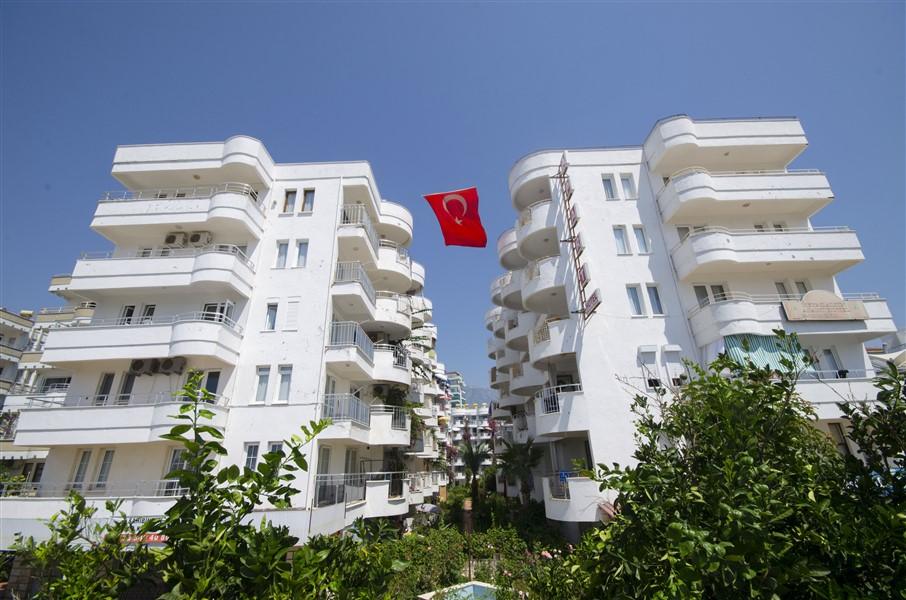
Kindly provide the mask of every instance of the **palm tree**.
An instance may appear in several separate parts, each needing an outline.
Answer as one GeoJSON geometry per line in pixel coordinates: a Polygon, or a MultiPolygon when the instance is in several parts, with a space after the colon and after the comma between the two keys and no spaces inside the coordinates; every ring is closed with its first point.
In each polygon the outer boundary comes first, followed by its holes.
{"type": "Polygon", "coordinates": [[[490,458],[491,455],[487,446],[483,443],[479,443],[477,446],[473,445],[470,437],[466,437],[463,441],[460,447],[460,455],[470,475],[471,496],[474,503],[478,504],[478,474],[481,469],[482,463],[490,458]]]}
{"type": "Polygon", "coordinates": [[[510,442],[505,439],[502,440],[506,447],[501,457],[502,469],[506,480],[517,477],[520,481],[520,490],[523,504],[527,504],[532,487],[532,470],[537,467],[543,456],[543,448],[535,447],[533,438],[528,438],[526,443],[510,442]]]}

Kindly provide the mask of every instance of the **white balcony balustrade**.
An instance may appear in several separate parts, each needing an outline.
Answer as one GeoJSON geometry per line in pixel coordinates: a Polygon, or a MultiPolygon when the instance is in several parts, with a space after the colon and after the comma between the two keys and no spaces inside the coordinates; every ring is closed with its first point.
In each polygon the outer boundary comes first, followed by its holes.
{"type": "Polygon", "coordinates": [[[525,309],[536,313],[559,314],[565,314],[568,310],[566,296],[567,265],[569,261],[558,256],[549,256],[529,263],[523,272],[522,283],[522,299],[525,309]]]}
{"type": "Polygon", "coordinates": [[[499,262],[504,269],[512,271],[523,268],[527,263],[526,259],[519,254],[518,249],[516,228],[512,228],[503,232],[499,237],[497,241],[497,251],[499,262]]]}
{"type": "Polygon", "coordinates": [[[575,522],[599,522],[611,516],[613,508],[604,492],[599,491],[599,482],[581,476],[575,471],[562,471],[543,478],[543,490],[546,518],[558,521],[575,522]]]}
{"type": "Polygon", "coordinates": [[[855,233],[845,227],[800,228],[792,229],[729,229],[722,227],[695,228],[671,253],[680,280],[722,275],[752,273],[785,273],[833,275],[864,260],[859,241],[855,233]]]}
{"type": "Polygon", "coordinates": [[[407,244],[412,240],[413,226],[413,218],[409,210],[400,204],[385,200],[380,203],[380,215],[377,224],[377,229],[381,236],[399,244],[407,244]]]}
{"type": "Polygon", "coordinates": [[[589,430],[590,424],[590,414],[585,395],[580,384],[570,384],[544,388],[535,393],[533,398],[535,405],[535,425],[538,436],[552,436],[556,437],[562,434],[589,430]]]}
{"type": "Polygon", "coordinates": [[[527,259],[535,259],[559,253],[560,242],[557,219],[558,214],[556,205],[548,198],[529,206],[520,213],[517,224],[517,239],[519,253],[527,259]]]}
{"type": "Polygon", "coordinates": [[[331,293],[335,302],[343,307],[344,314],[362,321],[372,318],[375,314],[377,298],[373,285],[366,271],[361,263],[343,261],[337,263],[335,270],[331,293]]]}
{"type": "Polygon", "coordinates": [[[347,204],[342,207],[338,229],[339,256],[342,261],[354,261],[367,264],[377,262],[380,239],[373,224],[373,219],[365,204],[347,204]]]}
{"type": "Polygon", "coordinates": [[[529,339],[529,355],[530,361],[535,368],[542,368],[551,361],[555,361],[565,355],[575,354],[579,340],[578,333],[578,321],[573,318],[547,317],[539,320],[529,339]]]}
{"type": "Polygon", "coordinates": [[[385,344],[374,344],[374,366],[372,378],[375,381],[384,381],[409,386],[411,382],[411,364],[408,351],[401,346],[385,344]]]}

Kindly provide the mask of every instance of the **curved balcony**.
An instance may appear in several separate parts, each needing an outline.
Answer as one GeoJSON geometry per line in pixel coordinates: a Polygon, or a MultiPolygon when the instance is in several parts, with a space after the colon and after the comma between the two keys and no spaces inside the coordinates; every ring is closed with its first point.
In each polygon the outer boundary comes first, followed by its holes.
{"type": "Polygon", "coordinates": [[[513,205],[516,210],[520,211],[534,203],[553,196],[551,192],[552,186],[550,177],[556,173],[563,153],[562,151],[549,151],[545,150],[529,154],[519,159],[511,169],[508,175],[508,182],[513,205]]]}
{"type": "Polygon", "coordinates": [[[405,472],[372,472],[365,473],[317,474],[315,478],[312,493],[312,511],[309,535],[327,535],[335,533],[352,524],[356,519],[405,515],[409,510],[409,474],[405,472]]]}
{"type": "Polygon", "coordinates": [[[506,347],[514,350],[525,351],[528,349],[528,337],[531,333],[537,318],[536,314],[520,310],[514,318],[509,318],[506,323],[505,338],[506,347]]]}
{"type": "Polygon", "coordinates": [[[349,318],[364,321],[375,316],[377,309],[377,296],[370,279],[362,264],[358,262],[338,262],[335,269],[331,292],[334,302],[343,308],[343,312],[349,318]]]}
{"type": "Polygon", "coordinates": [[[674,249],[672,253],[678,275],[681,280],[729,274],[760,273],[784,273],[833,275],[860,262],[864,259],[856,233],[845,227],[829,227],[810,229],[764,230],[754,229],[744,229],[734,230],[721,227],[706,227],[694,231],[674,249]]]}
{"type": "Polygon", "coordinates": [[[523,268],[527,263],[526,259],[519,254],[517,244],[516,229],[512,228],[503,232],[499,237],[497,241],[497,253],[500,264],[505,270],[512,271],[523,268]]]}
{"type": "Polygon", "coordinates": [[[496,337],[492,337],[487,340],[487,354],[489,359],[495,360],[498,352],[503,351],[503,341],[496,337]]]}
{"type": "Polygon", "coordinates": [[[578,320],[570,318],[552,318],[539,321],[529,340],[529,355],[531,363],[537,368],[556,361],[565,355],[575,354],[579,338],[577,334],[578,320]]]}
{"type": "Polygon", "coordinates": [[[689,310],[689,319],[698,347],[704,346],[730,335],[747,334],[770,336],[775,329],[782,329],[790,333],[795,333],[805,342],[823,336],[845,336],[854,342],[864,342],[896,331],[896,326],[886,302],[876,294],[846,294],[840,297],[831,292],[814,290],[802,296],[754,295],[736,292],[726,293],[720,301],[689,310]]]}
{"type": "Polygon", "coordinates": [[[533,367],[527,360],[515,366],[510,371],[510,393],[519,396],[531,396],[538,390],[547,383],[548,377],[546,371],[533,367]]]}
{"type": "Polygon", "coordinates": [[[555,438],[562,437],[567,434],[589,430],[590,424],[590,416],[588,404],[580,383],[543,388],[534,393],[533,400],[535,407],[535,424],[537,435],[555,438]]]}
{"type": "Polygon", "coordinates": [[[598,482],[586,477],[580,477],[576,472],[563,472],[542,478],[543,492],[546,518],[557,521],[596,523],[611,517],[613,508],[604,493],[600,491],[598,482]]]}
{"type": "Polygon", "coordinates": [[[413,217],[410,211],[401,204],[385,200],[380,203],[380,209],[381,213],[377,223],[377,229],[382,238],[388,239],[401,245],[406,245],[412,240],[413,226],[413,217]]]}
{"type": "Polygon", "coordinates": [[[407,352],[402,347],[383,344],[374,344],[374,366],[372,380],[380,382],[389,382],[409,386],[411,382],[411,363],[407,352]]]}
{"type": "Polygon", "coordinates": [[[367,403],[351,393],[323,394],[319,408],[319,418],[331,420],[331,425],[320,434],[319,439],[326,440],[345,440],[365,445],[369,444],[370,438],[371,415],[370,407],[367,403]]]}
{"type": "Polygon", "coordinates": [[[187,231],[198,230],[212,231],[217,238],[239,240],[251,238],[259,239],[263,232],[265,217],[259,193],[250,185],[243,183],[225,183],[216,185],[131,190],[105,193],[99,201],[91,224],[91,228],[116,244],[129,244],[137,238],[146,238],[156,231],[160,239],[174,229],[187,231]]]}
{"type": "Polygon", "coordinates": [[[519,216],[517,234],[518,252],[527,259],[535,259],[559,253],[559,235],[557,227],[557,210],[555,205],[547,198],[533,204],[523,210],[519,216]]]}
{"type": "Polygon", "coordinates": [[[834,197],[825,174],[815,170],[740,172],[710,172],[701,168],[694,167],[673,175],[667,185],[658,193],[657,200],[665,223],[678,223],[704,221],[718,217],[736,217],[744,215],[756,218],[776,218],[786,215],[808,217],[827,205],[834,197]]]}
{"type": "Polygon", "coordinates": [[[218,313],[202,312],[193,312],[180,315],[107,319],[95,319],[85,326],[54,329],[50,330],[46,339],[42,361],[51,364],[106,360],[164,358],[180,356],[212,358],[229,365],[235,365],[238,358],[242,334],[242,328],[232,320],[218,313]]]}
{"type": "Polygon", "coordinates": [[[501,301],[504,307],[512,310],[523,311],[524,309],[522,297],[523,270],[518,270],[510,273],[510,277],[503,282],[500,293],[501,301]]]}
{"type": "Polygon", "coordinates": [[[329,368],[342,377],[357,381],[366,381],[372,378],[374,361],[374,345],[371,339],[357,322],[342,322],[336,321],[331,323],[328,341],[324,354],[324,359],[329,368]]]}
{"type": "Polygon", "coordinates": [[[509,369],[515,365],[518,365],[521,361],[521,352],[504,348],[502,354],[499,354],[496,360],[496,366],[499,371],[509,372],[509,369]]]}
{"type": "MultiPolygon", "coordinates": [[[[170,431],[178,422],[172,418],[181,404],[171,392],[152,394],[111,394],[100,396],[68,397],[60,401],[33,401],[26,407],[21,409],[16,437],[17,445],[30,446],[125,444],[159,441],[160,436],[170,431]]],[[[222,431],[226,425],[228,411],[226,398],[218,397],[215,403],[204,406],[215,414],[211,425],[222,431]]]]}
{"type": "Polygon", "coordinates": [[[376,292],[376,306],[373,318],[362,321],[363,328],[370,332],[379,332],[386,333],[391,339],[405,338],[410,336],[412,327],[411,306],[408,296],[387,292],[376,292]]]}
{"type": "Polygon", "coordinates": [[[413,295],[409,296],[412,315],[411,316],[413,324],[419,326],[423,325],[431,321],[433,317],[433,304],[430,299],[423,296],[413,295]]]}
{"type": "Polygon", "coordinates": [[[370,429],[369,444],[381,446],[409,446],[411,422],[408,409],[404,407],[385,405],[370,405],[370,429]]]}
{"type": "Polygon", "coordinates": [[[509,378],[507,374],[498,370],[496,367],[492,367],[490,373],[490,386],[495,389],[500,390],[507,389],[509,378]]]}
{"type": "Polygon", "coordinates": [[[512,394],[501,394],[498,401],[498,405],[503,408],[516,407],[524,405],[528,399],[524,396],[512,394]]]}
{"type": "Polygon", "coordinates": [[[758,170],[784,169],[807,145],[807,140],[798,119],[786,117],[741,119],[695,120],[686,115],[679,115],[663,119],[657,122],[645,141],[643,148],[650,171],[667,175],[692,166],[698,166],[714,171],[741,170],[745,169],[758,170]]]}
{"type": "Polygon", "coordinates": [[[370,273],[370,277],[377,290],[405,293],[412,287],[411,266],[412,262],[407,249],[387,240],[381,240],[378,259],[370,273]]]}
{"type": "Polygon", "coordinates": [[[157,248],[121,254],[115,252],[101,253],[84,253],[75,266],[69,286],[69,291],[93,297],[109,294],[116,294],[192,286],[199,293],[215,293],[232,290],[247,298],[251,295],[254,278],[254,265],[237,246],[221,244],[194,248],[157,248]]]}
{"type": "Polygon", "coordinates": [[[485,313],[485,326],[487,330],[493,332],[495,322],[499,319],[501,314],[502,314],[503,308],[499,307],[494,307],[485,313]]]}
{"type": "Polygon", "coordinates": [[[492,303],[498,306],[503,306],[502,299],[502,290],[505,284],[511,280],[512,274],[508,272],[494,279],[491,284],[490,289],[491,299],[492,303]]]}
{"type": "Polygon", "coordinates": [[[363,264],[370,264],[378,261],[378,255],[380,240],[373,222],[373,218],[366,204],[344,204],[341,209],[340,220],[337,228],[338,250],[339,260],[347,262],[359,262],[363,264]]]}
{"type": "Polygon", "coordinates": [[[419,292],[424,288],[425,282],[425,267],[416,261],[412,261],[411,268],[412,290],[419,292]]]}
{"type": "Polygon", "coordinates": [[[568,311],[566,295],[566,272],[569,261],[558,256],[551,256],[531,262],[524,271],[522,286],[522,296],[524,307],[531,312],[553,314],[564,314],[568,311]]]}

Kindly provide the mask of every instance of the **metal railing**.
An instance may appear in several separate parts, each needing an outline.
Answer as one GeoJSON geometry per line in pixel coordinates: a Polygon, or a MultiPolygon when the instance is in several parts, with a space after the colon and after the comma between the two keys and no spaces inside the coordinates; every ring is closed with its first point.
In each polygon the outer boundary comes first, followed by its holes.
{"type": "Polygon", "coordinates": [[[802,372],[799,376],[799,381],[821,381],[832,380],[855,379],[873,379],[876,375],[876,370],[852,369],[843,368],[836,370],[815,370],[802,372]]]}
{"type": "Polygon", "coordinates": [[[177,480],[170,479],[158,480],[125,481],[107,482],[76,481],[66,482],[28,482],[16,483],[8,482],[0,483],[0,496],[5,497],[32,498],[62,498],[67,496],[71,490],[77,490],[82,496],[91,497],[107,497],[111,498],[126,497],[177,497],[186,493],[187,489],[180,487],[177,480]]]}
{"type": "MultiPolygon", "coordinates": [[[[170,392],[161,392],[140,394],[136,393],[112,393],[78,396],[70,396],[63,399],[57,398],[52,399],[36,397],[30,398],[27,407],[49,409],[57,408],[114,407],[154,405],[172,403],[185,403],[191,401],[188,397],[170,392]]],[[[229,398],[222,395],[214,395],[209,403],[214,405],[225,406],[229,404],[229,398]]]]}
{"type": "Polygon", "coordinates": [[[391,421],[391,428],[398,430],[409,430],[409,417],[408,410],[404,407],[388,405],[371,405],[371,414],[392,414],[391,421]]]}
{"type": "Polygon", "coordinates": [[[362,227],[371,244],[376,255],[378,253],[379,243],[379,238],[374,227],[371,217],[364,204],[351,204],[349,205],[344,205],[341,209],[340,227],[362,227]]]}
{"type": "Polygon", "coordinates": [[[533,340],[535,344],[551,340],[550,339],[550,324],[565,319],[562,317],[549,317],[542,320],[538,327],[533,331],[533,340]]]}
{"type": "Polygon", "coordinates": [[[370,426],[370,406],[352,393],[336,393],[334,394],[324,394],[322,402],[322,417],[335,421],[351,421],[367,428],[370,426]]]}
{"type": "Polygon", "coordinates": [[[544,388],[535,393],[533,399],[540,402],[543,415],[544,414],[560,413],[560,394],[575,392],[582,392],[582,384],[566,384],[552,387],[544,388]]]}
{"type": "Polygon", "coordinates": [[[360,262],[338,262],[336,267],[334,283],[359,283],[362,287],[366,295],[373,304],[376,299],[376,293],[372,283],[364,268],[360,262]]]}
{"type": "Polygon", "coordinates": [[[215,322],[223,325],[241,335],[242,329],[237,322],[219,312],[201,311],[192,312],[166,316],[144,316],[136,315],[129,317],[123,317],[107,319],[94,319],[79,328],[110,327],[140,327],[158,325],[168,325],[186,322],[215,322]]]}
{"type": "Polygon", "coordinates": [[[579,477],[578,471],[560,471],[558,472],[550,473],[547,477],[552,498],[559,499],[570,499],[568,480],[570,478],[579,477]]]}
{"type": "Polygon", "coordinates": [[[374,357],[374,344],[367,334],[357,322],[350,321],[338,322],[331,322],[329,347],[339,348],[340,347],[355,347],[366,358],[373,363],[374,357]]]}
{"type": "Polygon", "coordinates": [[[134,190],[112,191],[105,192],[99,202],[112,202],[146,200],[182,200],[208,198],[220,193],[234,193],[247,196],[253,204],[261,210],[258,204],[259,194],[253,187],[244,183],[228,182],[223,184],[134,190]]]}
{"type": "Polygon", "coordinates": [[[396,251],[396,258],[398,262],[411,268],[411,260],[407,248],[398,244],[398,243],[389,240],[381,239],[378,247],[393,249],[396,251]]]}
{"type": "MultiPolygon", "coordinates": [[[[759,304],[776,304],[785,301],[801,301],[806,294],[752,294],[740,292],[725,291],[706,301],[703,297],[699,305],[687,310],[687,315],[691,317],[711,305],[715,305],[727,302],[749,302],[759,304]]],[[[878,293],[846,293],[838,296],[844,301],[873,301],[882,299],[878,293]]]]}
{"type": "Polygon", "coordinates": [[[8,395],[20,395],[31,394],[50,395],[64,393],[69,389],[70,383],[65,383],[42,385],[28,385],[21,383],[15,383],[10,389],[8,395]]]}
{"type": "MultiPolygon", "coordinates": [[[[798,174],[823,174],[823,171],[816,169],[802,169],[762,170],[740,171],[715,171],[699,166],[692,166],[680,170],[670,175],[669,180],[670,183],[675,182],[687,177],[698,174],[704,174],[721,177],[777,175],[798,174]]],[[[657,195],[659,197],[667,187],[666,185],[657,195]]]]}
{"type": "Polygon", "coordinates": [[[409,474],[403,471],[387,472],[350,473],[330,474],[318,474],[315,478],[315,492],[313,502],[315,508],[334,505],[344,502],[348,504],[360,502],[366,499],[367,481],[390,481],[388,498],[397,498],[403,495],[403,481],[408,478],[409,474]]]}
{"type": "Polygon", "coordinates": [[[374,344],[374,352],[393,352],[393,366],[397,368],[408,369],[410,364],[409,359],[409,354],[407,350],[401,346],[386,344],[374,344]]]}
{"type": "Polygon", "coordinates": [[[847,226],[800,227],[777,229],[767,226],[761,229],[757,228],[729,228],[721,226],[706,226],[702,227],[695,227],[670,250],[674,250],[689,240],[698,236],[710,233],[721,233],[733,236],[762,235],[812,234],[822,234],[831,233],[852,232],[853,230],[847,226]]]}
{"type": "Polygon", "coordinates": [[[211,244],[206,246],[182,248],[158,247],[124,253],[118,253],[114,251],[100,252],[82,252],[79,259],[84,261],[95,260],[115,260],[145,258],[175,258],[194,257],[209,253],[218,253],[235,255],[239,261],[253,271],[255,267],[251,260],[247,257],[240,247],[232,244],[211,244]]]}
{"type": "Polygon", "coordinates": [[[396,311],[405,316],[410,316],[412,312],[412,303],[410,297],[408,296],[386,291],[379,291],[375,293],[377,299],[386,299],[393,300],[397,303],[396,311]]]}

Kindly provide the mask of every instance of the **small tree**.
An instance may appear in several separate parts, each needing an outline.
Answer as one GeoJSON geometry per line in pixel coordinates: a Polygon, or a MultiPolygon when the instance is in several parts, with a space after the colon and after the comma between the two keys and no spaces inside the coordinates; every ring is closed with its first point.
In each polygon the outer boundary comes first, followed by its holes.
{"type": "Polygon", "coordinates": [[[518,478],[520,482],[520,493],[523,504],[528,504],[532,490],[533,478],[532,472],[540,463],[543,457],[543,449],[535,446],[533,438],[528,438],[526,443],[510,442],[504,439],[502,441],[505,446],[505,450],[501,456],[501,469],[507,481],[518,478]]]}
{"type": "Polygon", "coordinates": [[[460,455],[470,478],[471,494],[473,502],[479,503],[479,482],[478,475],[481,469],[483,462],[490,458],[490,453],[486,445],[482,443],[474,445],[471,439],[467,437],[460,446],[460,455]]]}

